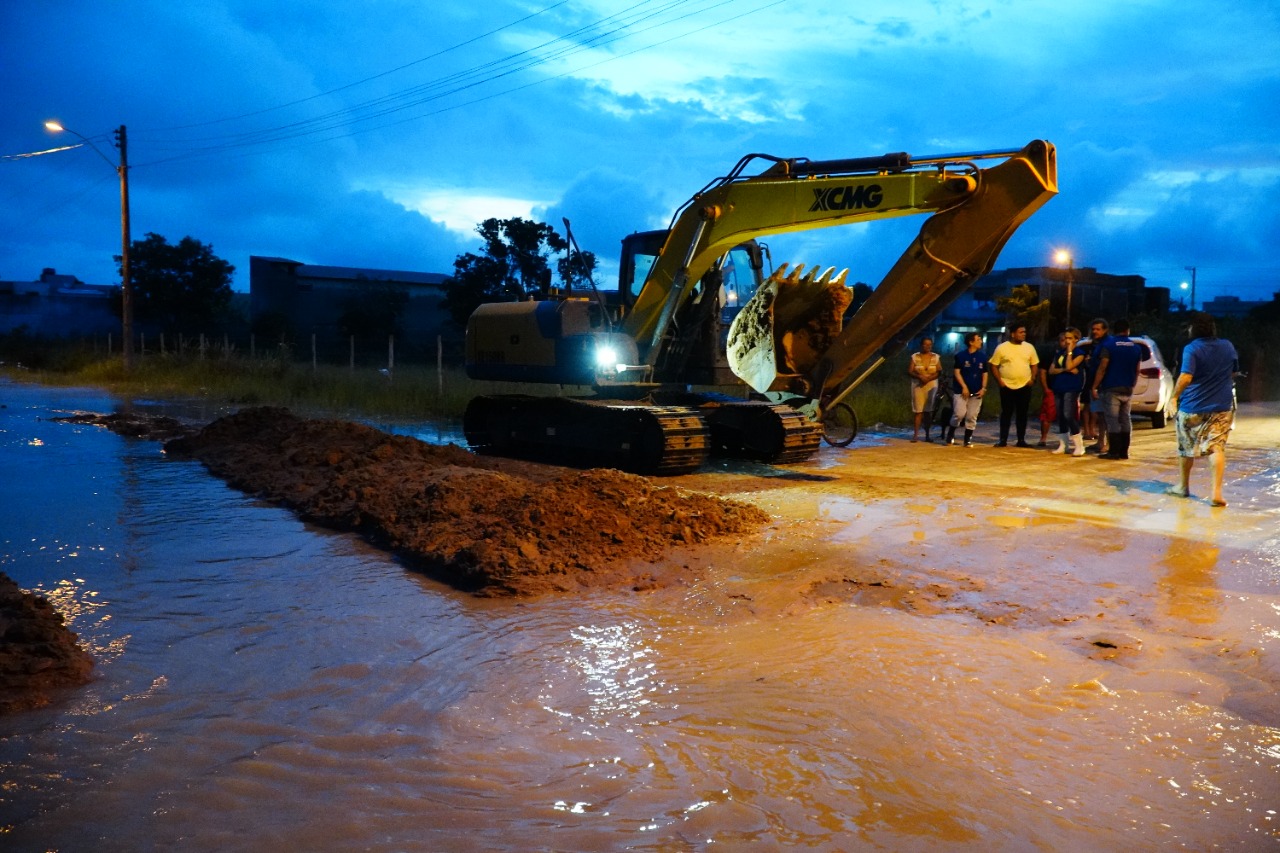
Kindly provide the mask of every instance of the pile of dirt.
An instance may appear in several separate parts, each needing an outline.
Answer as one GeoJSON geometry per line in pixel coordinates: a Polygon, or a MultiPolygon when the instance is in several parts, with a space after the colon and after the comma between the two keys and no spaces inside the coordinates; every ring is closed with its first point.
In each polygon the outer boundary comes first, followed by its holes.
{"type": "Polygon", "coordinates": [[[82,413],[75,415],[53,418],[54,421],[103,426],[118,434],[151,440],[166,441],[190,435],[198,429],[171,417],[150,415],[135,413],[115,413],[107,415],[92,413],[82,413]]]}
{"type": "Polygon", "coordinates": [[[94,660],[79,646],[77,636],[66,627],[63,618],[46,599],[23,590],[7,575],[0,573],[0,714],[40,707],[49,704],[51,691],[83,684],[90,679],[94,660]]]}
{"type": "Polygon", "coordinates": [[[673,581],[669,575],[656,576],[651,565],[679,546],[700,544],[724,535],[753,531],[770,520],[762,510],[748,504],[655,484],[649,479],[612,470],[573,471],[479,456],[456,446],[437,446],[346,421],[301,419],[283,408],[251,408],[213,422],[195,434],[166,442],[167,454],[193,457],[238,489],[294,509],[301,517],[329,528],[358,532],[374,544],[398,554],[408,564],[458,588],[483,595],[529,595],[603,587],[653,588],[673,581]]]}

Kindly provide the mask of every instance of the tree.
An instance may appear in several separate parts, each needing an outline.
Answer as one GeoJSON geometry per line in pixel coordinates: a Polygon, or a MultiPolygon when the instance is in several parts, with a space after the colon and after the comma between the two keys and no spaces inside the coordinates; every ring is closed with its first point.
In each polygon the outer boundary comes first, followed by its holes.
{"type": "Polygon", "coordinates": [[[1047,337],[1050,320],[1050,304],[1048,300],[1040,301],[1037,291],[1029,285],[1023,284],[1013,288],[1008,297],[996,297],[996,308],[1008,318],[1010,323],[1018,323],[1025,324],[1036,340],[1043,340],[1047,337]]]}
{"type": "Polygon", "coordinates": [[[588,289],[595,285],[595,274],[597,263],[597,259],[594,253],[588,251],[570,250],[557,261],[557,268],[560,278],[566,289],[577,287],[588,289]]]}
{"type": "MultiPolygon", "coordinates": [[[[214,330],[227,320],[232,293],[230,283],[235,267],[214,255],[212,247],[188,236],[173,245],[160,235],[149,232],[143,240],[133,242],[130,249],[130,262],[134,316],[139,321],[156,327],[163,332],[192,335],[214,330]]],[[[116,255],[115,259],[119,264],[123,258],[116,255]]]]}
{"type": "MultiPolygon", "coordinates": [[[[476,229],[485,242],[481,254],[467,253],[458,256],[454,263],[455,272],[444,303],[457,324],[463,325],[478,305],[489,302],[518,301],[538,295],[545,296],[550,289],[552,278],[550,259],[568,251],[568,243],[549,225],[516,217],[503,220],[492,218],[484,220],[476,229]]],[[[567,267],[559,264],[559,271],[563,280],[567,267]]]]}

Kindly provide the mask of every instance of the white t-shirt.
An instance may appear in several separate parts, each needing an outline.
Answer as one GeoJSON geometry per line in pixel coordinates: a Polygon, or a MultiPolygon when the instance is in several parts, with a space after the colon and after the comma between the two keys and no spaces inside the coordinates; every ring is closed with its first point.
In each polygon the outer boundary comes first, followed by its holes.
{"type": "Polygon", "coordinates": [[[1039,364],[1038,354],[1034,346],[1026,342],[1016,343],[1012,341],[1005,341],[998,345],[989,360],[989,364],[996,369],[1005,386],[1011,389],[1017,389],[1028,385],[1034,378],[1033,368],[1039,364]]]}

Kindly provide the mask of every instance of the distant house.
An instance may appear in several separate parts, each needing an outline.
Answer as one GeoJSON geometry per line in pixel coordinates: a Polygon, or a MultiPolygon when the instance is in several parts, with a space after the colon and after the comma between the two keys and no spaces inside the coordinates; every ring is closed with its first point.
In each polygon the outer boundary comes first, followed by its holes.
{"type": "Polygon", "coordinates": [[[342,319],[360,305],[368,305],[391,294],[402,294],[405,300],[398,324],[402,332],[396,346],[403,351],[434,351],[438,335],[451,343],[461,339],[461,332],[450,325],[450,316],[441,305],[449,277],[445,274],[305,264],[298,261],[275,257],[250,256],[250,317],[254,328],[260,331],[274,329],[301,339],[315,334],[318,347],[347,347],[348,338],[342,319]]]}
{"type": "Polygon", "coordinates": [[[45,268],[37,281],[0,281],[0,333],[8,333],[23,328],[32,335],[65,337],[119,332],[120,320],[112,308],[112,295],[120,291],[117,285],[86,284],[72,275],[60,274],[53,268],[45,268]]]}

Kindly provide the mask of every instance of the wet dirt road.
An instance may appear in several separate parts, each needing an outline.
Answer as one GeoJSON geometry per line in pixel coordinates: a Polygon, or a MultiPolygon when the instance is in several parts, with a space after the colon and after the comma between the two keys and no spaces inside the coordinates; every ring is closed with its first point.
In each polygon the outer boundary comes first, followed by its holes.
{"type": "MultiPolygon", "coordinates": [[[[762,531],[716,545],[674,552],[662,563],[681,580],[640,593],[615,588],[523,600],[480,600],[419,576],[353,536],[319,529],[228,487],[194,462],[166,459],[156,445],[46,418],[68,407],[64,392],[21,390],[1,413],[0,470],[25,493],[0,524],[5,571],[54,600],[97,657],[96,680],[55,706],[11,718],[0,742],[0,845],[12,850],[185,848],[189,850],[334,849],[405,850],[1056,850],[1273,849],[1280,801],[1280,562],[1280,409],[1247,408],[1232,442],[1226,510],[1162,494],[1175,475],[1171,431],[1138,430],[1130,463],[1056,457],[1041,451],[912,444],[884,434],[789,468],[723,467],[676,479],[676,484],[753,502],[774,518],[762,531]]],[[[102,411],[98,398],[70,404],[102,411]]]]}

